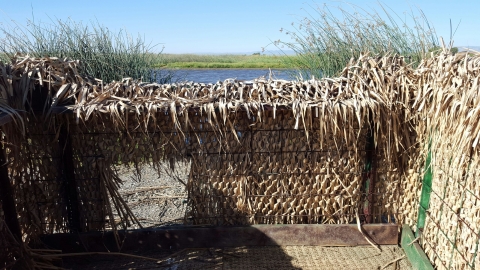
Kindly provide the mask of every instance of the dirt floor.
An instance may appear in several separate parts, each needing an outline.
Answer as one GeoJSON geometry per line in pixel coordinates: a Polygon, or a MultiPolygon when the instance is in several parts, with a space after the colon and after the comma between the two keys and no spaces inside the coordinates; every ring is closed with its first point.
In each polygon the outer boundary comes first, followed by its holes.
{"type": "MultiPolygon", "coordinates": [[[[143,227],[156,227],[168,225],[184,224],[187,198],[186,185],[190,168],[190,163],[180,162],[174,163],[174,171],[171,170],[170,164],[162,164],[158,170],[150,166],[144,166],[139,168],[140,175],[135,167],[118,167],[119,175],[123,182],[119,191],[133,212],[139,220],[143,227]]],[[[134,224],[128,229],[136,229],[140,227],[134,224]]]]}
{"type": "Polygon", "coordinates": [[[181,251],[170,253],[146,252],[133,254],[157,259],[152,261],[143,259],[115,256],[95,255],[82,258],[64,258],[63,265],[66,269],[160,269],[178,270],[201,269],[270,269],[278,270],[285,269],[394,269],[413,269],[405,257],[402,249],[396,246],[381,246],[382,252],[370,246],[354,247],[329,247],[307,246],[285,246],[271,247],[252,247],[197,249],[186,249],[181,251]]]}
{"type": "MultiPolygon", "coordinates": [[[[165,269],[173,270],[188,269],[343,269],[412,269],[402,249],[396,246],[381,246],[381,252],[370,246],[354,247],[285,246],[251,247],[196,249],[188,249],[177,251],[130,253],[136,255],[155,259],[151,260],[113,255],[96,255],[68,258],[63,258],[63,267],[70,269],[165,269]]],[[[185,186],[188,176],[190,167],[190,163],[176,163],[174,172],[170,170],[170,164],[166,164],[161,167],[159,176],[156,169],[146,165],[140,169],[140,176],[135,168],[118,167],[123,182],[120,191],[127,203],[144,227],[158,227],[168,225],[181,225],[188,222],[188,217],[185,217],[187,196],[185,186]]],[[[129,229],[136,229],[139,225],[134,225],[129,229]]]]}

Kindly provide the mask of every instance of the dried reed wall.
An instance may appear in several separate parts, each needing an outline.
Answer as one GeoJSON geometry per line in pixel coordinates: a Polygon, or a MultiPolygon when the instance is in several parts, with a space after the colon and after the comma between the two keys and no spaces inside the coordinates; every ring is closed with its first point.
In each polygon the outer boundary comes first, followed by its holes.
{"type": "MultiPolygon", "coordinates": [[[[195,224],[210,224],[225,225],[252,224],[333,223],[353,223],[358,211],[363,220],[368,218],[370,222],[388,222],[403,220],[405,215],[399,211],[402,193],[400,189],[403,168],[392,166],[388,164],[384,145],[368,146],[368,140],[372,140],[368,121],[362,126],[339,118],[335,120],[338,125],[346,128],[341,132],[332,131],[324,133],[320,130],[323,119],[309,114],[308,138],[303,125],[295,129],[295,118],[290,110],[277,111],[275,119],[272,111],[264,112],[262,122],[249,119],[245,113],[236,115],[235,129],[239,138],[236,144],[222,145],[222,138],[207,128],[196,132],[202,143],[192,149],[192,170],[188,186],[192,217],[195,224]],[[377,180],[371,191],[366,188],[366,181],[373,179],[377,180]],[[371,168],[367,168],[367,163],[373,163],[371,168]]],[[[228,142],[236,141],[233,134],[229,134],[228,142]]],[[[324,117],[332,119],[336,116],[326,115],[324,117]]]]}
{"type": "Polygon", "coordinates": [[[480,56],[477,52],[453,54],[442,54],[435,58],[426,60],[417,68],[418,88],[412,108],[419,111],[417,130],[418,134],[424,134],[419,143],[423,145],[421,152],[424,157],[431,156],[430,164],[425,165],[424,174],[431,173],[431,193],[425,192],[429,197],[429,203],[424,211],[425,223],[419,222],[415,225],[420,227],[422,237],[420,241],[427,255],[435,266],[439,269],[478,269],[480,265],[479,247],[480,235],[480,186],[478,181],[480,164],[480,149],[478,144],[480,137],[479,115],[480,109],[479,85],[480,75],[480,56]]]}
{"type": "Polygon", "coordinates": [[[34,59],[22,57],[2,67],[5,75],[1,79],[4,112],[10,113],[15,121],[1,127],[5,134],[5,150],[21,228],[27,242],[42,233],[69,232],[124,228],[137,221],[117,191],[120,181],[112,165],[121,164],[135,166],[148,162],[154,166],[177,159],[192,159],[192,169],[188,183],[190,214],[195,224],[316,223],[349,223],[354,221],[356,213],[369,222],[395,221],[400,222],[408,215],[401,211],[402,181],[408,159],[405,151],[414,135],[406,126],[402,106],[392,101],[403,94],[399,80],[412,74],[412,70],[398,57],[375,58],[364,56],[348,64],[340,78],[301,82],[261,80],[249,85],[229,80],[212,85],[192,84],[169,85],[147,84],[127,79],[109,84],[90,78],[80,77],[76,69],[78,62],[52,58],[34,59]],[[116,216],[120,216],[121,226],[114,224],[116,216]],[[63,108],[71,113],[59,113],[58,108],[63,108]]]}
{"type": "Polygon", "coordinates": [[[9,143],[5,145],[5,149],[9,163],[9,178],[11,179],[19,217],[19,223],[27,241],[31,240],[28,236],[35,236],[41,233],[52,233],[61,231],[65,224],[65,211],[59,206],[64,204],[64,198],[59,175],[61,173],[59,163],[61,160],[59,145],[54,143],[55,134],[45,132],[42,121],[44,118],[40,116],[35,120],[29,117],[24,118],[30,123],[26,127],[25,136],[18,136],[14,122],[1,127],[6,134],[6,138],[9,143]]]}
{"type": "Polygon", "coordinates": [[[175,164],[176,160],[192,160],[192,166],[187,185],[189,196],[189,211],[187,215],[194,224],[337,223],[354,223],[358,212],[362,221],[407,223],[423,232],[422,244],[431,260],[437,267],[461,269],[478,266],[479,225],[478,188],[476,184],[478,132],[478,56],[442,54],[425,60],[416,71],[406,65],[402,58],[390,56],[376,58],[366,55],[350,62],[338,78],[295,82],[259,79],[250,85],[230,80],[211,85],[195,84],[162,85],[142,83],[128,79],[108,84],[91,78],[79,77],[75,67],[78,63],[54,58],[37,59],[19,58],[10,65],[2,66],[5,75],[0,77],[3,112],[11,114],[14,121],[2,126],[4,146],[20,224],[25,241],[35,240],[40,233],[70,232],[128,228],[131,223],[138,222],[118,192],[120,182],[114,164],[137,166],[148,163],[159,168],[161,163],[175,164]],[[430,207],[425,225],[417,223],[422,186],[426,173],[425,165],[429,151],[432,155],[431,164],[433,175],[430,207]],[[114,224],[117,216],[121,218],[121,224],[114,224]],[[60,114],[59,108],[68,111],[60,114]]]}
{"type": "Polygon", "coordinates": [[[189,127],[177,128],[168,113],[160,114],[142,130],[136,130],[142,119],[131,113],[127,124],[131,132],[120,132],[113,124],[110,116],[100,114],[85,123],[76,124],[74,115],[55,115],[52,125],[35,125],[27,130],[28,150],[21,150],[17,158],[8,150],[14,164],[19,164],[18,173],[11,176],[20,185],[15,185],[16,197],[21,202],[32,207],[20,210],[22,230],[30,229],[28,235],[59,232],[100,230],[108,226],[112,228],[113,215],[120,215],[125,222],[122,227],[128,227],[135,219],[117,191],[120,182],[113,165],[123,164],[134,167],[148,162],[154,166],[177,159],[192,159],[192,167],[188,184],[190,216],[195,224],[216,224],[220,225],[278,223],[352,223],[358,211],[362,219],[370,218],[370,222],[389,222],[402,220],[405,214],[399,211],[402,192],[400,188],[401,180],[400,169],[388,164],[401,161],[395,160],[387,161],[386,152],[381,147],[368,146],[368,140],[374,140],[369,121],[362,128],[353,122],[346,122],[340,118],[334,121],[340,126],[354,125],[341,131],[320,132],[321,119],[311,112],[307,138],[303,123],[295,130],[295,118],[290,110],[278,110],[274,120],[272,111],[263,111],[261,121],[257,115],[248,117],[245,111],[228,116],[235,132],[227,126],[220,124],[215,128],[211,126],[207,116],[194,112],[189,112],[189,127]],[[69,195],[70,176],[66,174],[65,142],[60,141],[62,136],[67,136],[71,142],[75,192],[69,195]],[[378,179],[372,191],[366,188],[366,180],[378,179]],[[72,213],[74,205],[70,205],[72,198],[78,206],[77,213],[72,213]],[[373,168],[366,168],[369,161],[373,168]],[[49,146],[49,151],[44,151],[45,146],[49,146]],[[67,129],[67,135],[61,133],[67,129]]]}
{"type": "Polygon", "coordinates": [[[0,264],[2,267],[6,266],[10,267],[16,262],[16,257],[20,255],[22,251],[20,247],[20,244],[16,242],[15,238],[13,236],[10,232],[4,220],[3,214],[0,217],[0,247],[2,248],[2,252],[0,254],[0,264]]]}

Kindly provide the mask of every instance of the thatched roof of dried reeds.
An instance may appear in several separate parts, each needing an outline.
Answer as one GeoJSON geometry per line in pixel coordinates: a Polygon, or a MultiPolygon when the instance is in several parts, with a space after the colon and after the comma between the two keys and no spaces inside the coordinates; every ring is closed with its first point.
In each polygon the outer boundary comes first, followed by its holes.
{"type": "MultiPolygon", "coordinates": [[[[480,137],[480,124],[478,120],[480,115],[480,52],[470,51],[468,52],[461,52],[454,55],[444,52],[434,58],[425,59],[415,72],[417,89],[412,108],[421,114],[424,119],[428,119],[431,128],[431,132],[435,133],[435,130],[441,130],[450,134],[457,140],[456,144],[475,148],[479,145],[480,137]],[[461,122],[461,126],[457,125],[461,122]]],[[[470,151],[470,149],[462,149],[466,151],[470,151]]]]}
{"type": "MultiPolygon", "coordinates": [[[[295,121],[291,121],[295,128],[304,128],[308,132],[315,115],[324,135],[333,133],[348,134],[353,126],[374,129],[375,143],[380,142],[383,147],[385,159],[402,155],[408,150],[431,141],[432,147],[439,153],[456,149],[448,161],[448,166],[457,167],[465,166],[465,155],[477,157],[480,138],[480,125],[478,120],[480,113],[480,52],[464,52],[453,55],[446,50],[425,60],[415,69],[405,63],[402,57],[394,56],[373,57],[367,54],[350,61],[337,78],[326,78],[318,80],[296,81],[257,79],[251,84],[231,80],[210,84],[188,83],[164,84],[146,83],[126,78],[118,82],[106,83],[96,79],[81,76],[77,70],[78,62],[65,59],[19,56],[10,64],[0,63],[0,112],[17,116],[17,123],[23,127],[21,112],[40,107],[47,115],[60,107],[67,108],[75,113],[78,121],[88,121],[96,116],[108,115],[118,130],[126,130],[133,125],[127,124],[129,115],[135,114],[139,124],[138,128],[146,131],[149,121],[156,121],[159,115],[170,117],[180,132],[189,125],[189,112],[204,115],[212,127],[235,130],[229,116],[238,111],[246,111],[249,118],[255,118],[257,122],[265,118],[264,112],[281,110],[290,111],[295,121]],[[417,131],[416,141],[409,141],[412,129],[417,131]],[[421,120],[427,124],[417,125],[421,120]],[[435,136],[441,132],[443,136],[435,136]]],[[[418,182],[418,174],[409,182],[418,182]]],[[[385,166],[394,166],[384,161],[385,166]]],[[[472,190],[477,188],[472,182],[472,190]]]]}
{"type": "Polygon", "coordinates": [[[403,91],[413,82],[414,70],[405,63],[402,57],[393,56],[375,57],[364,54],[357,60],[352,59],[338,78],[327,78],[319,80],[295,81],[256,79],[252,85],[232,80],[227,80],[213,84],[186,83],[166,84],[145,83],[126,78],[118,82],[105,83],[96,79],[83,77],[77,72],[78,61],[54,58],[33,58],[26,56],[18,56],[11,65],[1,64],[2,74],[0,81],[1,96],[8,102],[2,106],[4,111],[13,109],[20,110],[28,110],[31,102],[39,102],[31,99],[32,94],[41,87],[49,90],[44,102],[45,113],[58,106],[66,106],[75,111],[78,119],[88,120],[93,114],[104,113],[111,115],[121,127],[127,112],[134,112],[148,123],[159,112],[167,113],[176,122],[187,110],[196,110],[214,121],[227,121],[229,113],[239,110],[247,110],[248,116],[255,115],[261,120],[262,112],[267,109],[275,111],[280,108],[291,110],[297,121],[296,128],[301,122],[305,128],[312,114],[317,115],[326,120],[336,118],[355,120],[361,125],[371,117],[376,120],[380,117],[382,108],[392,108],[398,105],[398,100],[409,99],[400,95],[409,95],[409,91],[403,91]]]}
{"type": "MultiPolygon", "coordinates": [[[[79,62],[55,57],[45,58],[33,58],[26,56],[17,56],[11,64],[0,63],[0,111],[7,114],[16,114],[20,111],[28,111],[37,100],[32,100],[33,93],[41,88],[48,90],[43,104],[45,113],[58,106],[66,106],[75,111],[79,119],[88,120],[92,114],[107,113],[120,120],[128,112],[134,112],[147,118],[152,117],[158,112],[166,112],[174,119],[185,112],[192,109],[210,116],[217,110],[224,122],[230,112],[245,109],[249,114],[261,116],[263,110],[291,109],[296,118],[304,120],[308,111],[315,110],[316,115],[334,114],[341,116],[355,112],[353,119],[363,122],[359,114],[380,110],[379,104],[389,108],[401,104],[407,115],[414,111],[427,111],[436,115],[446,109],[453,116],[476,108],[476,91],[478,84],[480,58],[477,52],[463,52],[452,55],[446,50],[435,57],[425,58],[416,70],[404,63],[403,58],[395,56],[374,57],[364,54],[357,60],[351,60],[338,78],[326,78],[319,80],[295,81],[256,79],[252,85],[230,79],[214,84],[186,83],[164,84],[146,83],[126,78],[118,82],[105,83],[100,80],[81,76],[77,69],[79,62]],[[440,104],[444,106],[432,108],[429,104],[440,104]],[[462,100],[462,106],[451,106],[462,100]]],[[[476,136],[472,145],[477,145],[480,137],[476,136]]]]}
{"type": "Polygon", "coordinates": [[[474,233],[480,228],[479,217],[478,199],[479,189],[478,178],[480,162],[480,94],[480,53],[473,51],[463,52],[452,55],[446,50],[434,57],[425,59],[415,71],[415,92],[410,104],[419,122],[417,126],[417,133],[423,135],[423,142],[422,156],[431,155],[430,167],[433,174],[429,199],[429,207],[425,224],[422,235],[422,246],[433,264],[440,269],[449,267],[456,268],[475,266],[475,252],[472,252],[478,240],[478,234],[474,233]],[[455,243],[453,250],[451,244],[455,243]]]}

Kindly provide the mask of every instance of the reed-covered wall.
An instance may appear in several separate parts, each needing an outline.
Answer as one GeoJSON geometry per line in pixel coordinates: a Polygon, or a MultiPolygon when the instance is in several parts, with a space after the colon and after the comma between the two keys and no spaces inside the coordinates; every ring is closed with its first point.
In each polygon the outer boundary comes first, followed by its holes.
{"type": "Polygon", "coordinates": [[[477,123],[478,55],[460,54],[452,56],[446,52],[424,60],[416,70],[396,56],[373,57],[365,55],[349,63],[339,77],[305,81],[256,80],[252,85],[230,80],[214,84],[152,84],[126,79],[108,84],[78,75],[76,68],[77,62],[53,58],[36,59],[22,56],[11,64],[1,66],[0,87],[2,111],[14,120],[2,127],[10,181],[14,190],[16,207],[25,241],[34,240],[40,233],[77,232],[107,229],[117,230],[138,222],[117,190],[121,183],[114,165],[137,166],[147,163],[159,168],[162,163],[174,164],[178,160],[190,160],[192,165],[187,185],[189,199],[186,220],[195,224],[225,225],[275,223],[318,223],[389,222],[408,224],[423,233],[421,240],[428,256],[437,267],[473,268],[478,251],[478,189],[475,184],[478,137],[477,123]],[[432,189],[426,223],[417,222],[423,181],[429,168],[433,171],[432,189]],[[429,151],[431,155],[431,167],[425,167],[429,151]],[[121,223],[116,225],[114,215],[120,215],[121,223]]]}

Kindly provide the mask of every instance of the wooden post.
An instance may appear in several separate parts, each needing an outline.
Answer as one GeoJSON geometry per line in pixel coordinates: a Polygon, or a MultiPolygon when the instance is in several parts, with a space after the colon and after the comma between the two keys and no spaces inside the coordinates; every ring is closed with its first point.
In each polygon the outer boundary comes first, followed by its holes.
{"type": "Polygon", "coordinates": [[[10,180],[8,174],[8,163],[6,157],[4,148],[0,146],[0,199],[2,202],[2,206],[5,217],[5,222],[9,229],[15,237],[17,241],[22,242],[22,235],[20,227],[18,220],[18,217],[15,205],[15,201],[13,195],[13,191],[10,180]]]}
{"type": "Polygon", "coordinates": [[[59,141],[59,145],[61,153],[61,157],[60,166],[61,172],[60,176],[63,178],[64,184],[64,192],[65,200],[67,205],[68,223],[68,227],[70,228],[70,232],[81,232],[82,230],[80,223],[80,215],[78,201],[78,195],[76,182],[75,178],[73,158],[73,153],[71,139],[67,128],[65,123],[63,123],[60,128],[59,141]]]}
{"type": "Polygon", "coordinates": [[[405,224],[402,226],[401,241],[401,245],[409,261],[413,267],[413,269],[426,270],[432,270],[434,269],[425,253],[424,252],[421,247],[417,242],[409,226],[405,224]]]}

